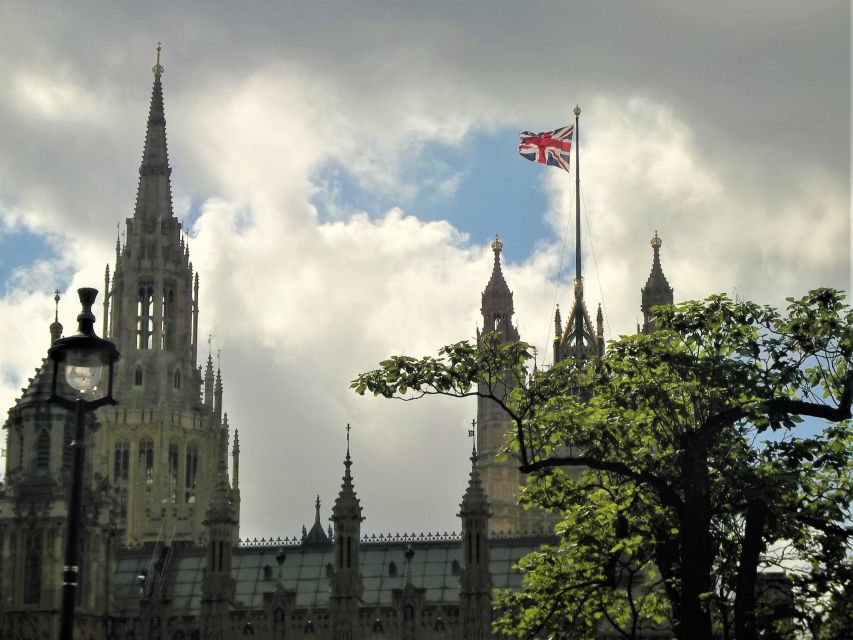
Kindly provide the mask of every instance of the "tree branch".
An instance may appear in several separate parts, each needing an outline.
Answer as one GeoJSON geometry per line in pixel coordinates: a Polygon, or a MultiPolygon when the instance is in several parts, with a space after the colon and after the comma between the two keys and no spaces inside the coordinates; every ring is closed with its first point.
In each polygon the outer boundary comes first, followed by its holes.
{"type": "MultiPolygon", "coordinates": [[[[818,403],[788,398],[774,398],[748,406],[752,409],[762,409],[767,413],[774,413],[812,417],[824,419],[833,422],[839,422],[852,418],[851,408],[853,402],[853,370],[847,374],[843,392],[839,399],[838,406],[834,407],[818,403]]],[[[709,417],[698,430],[712,436],[721,428],[732,425],[738,421],[749,416],[752,412],[745,407],[734,407],[720,412],[709,417]]]]}
{"type": "Polygon", "coordinates": [[[610,472],[633,480],[641,484],[646,484],[655,488],[663,503],[673,508],[680,514],[683,507],[683,502],[679,494],[667,483],[661,478],[646,472],[633,470],[624,463],[604,460],[588,456],[566,456],[564,457],[551,457],[536,461],[524,463],[519,466],[519,470],[525,473],[530,473],[549,468],[565,466],[569,467],[584,466],[597,470],[610,472]]]}

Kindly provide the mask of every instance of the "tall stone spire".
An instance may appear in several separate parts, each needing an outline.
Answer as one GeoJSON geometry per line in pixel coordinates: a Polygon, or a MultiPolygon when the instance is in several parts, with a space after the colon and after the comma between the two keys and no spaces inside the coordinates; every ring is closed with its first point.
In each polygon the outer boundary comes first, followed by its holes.
{"type": "Polygon", "coordinates": [[[663,272],[660,260],[660,249],[663,243],[656,230],[651,240],[651,244],[653,251],[653,261],[651,271],[646,283],[641,292],[641,308],[644,318],[643,333],[654,331],[654,322],[651,311],[654,306],[661,305],[672,305],[674,300],[673,290],[670,286],[663,272]]]}
{"type": "Polygon", "coordinates": [[[170,178],[171,170],[168,159],[165,116],[161,78],[163,67],[159,64],[161,45],[157,46],[157,62],[153,68],[154,74],[154,81],[149,111],[143,156],[139,171],[140,176],[134,217],[138,219],[152,219],[173,217],[170,178]]]}
{"type": "MultiPolygon", "coordinates": [[[[162,81],[163,73],[158,46],[134,213],[126,219],[126,234],[117,243],[117,261],[111,273],[105,272],[109,303],[109,336],[123,356],[115,371],[114,394],[121,404],[120,411],[102,411],[99,418],[105,427],[94,460],[112,461],[127,450],[131,459],[140,460],[138,451],[145,451],[144,464],[137,464],[130,473],[123,471],[121,503],[125,505],[125,542],[136,544],[155,541],[166,531],[177,541],[206,540],[209,529],[202,524],[213,495],[219,466],[227,478],[227,431],[222,399],[222,371],[216,373],[209,357],[206,372],[198,360],[199,280],[192,268],[181,222],[173,215],[162,81]],[[158,498],[158,491],[169,493],[158,498]]],[[[114,469],[105,462],[100,475],[113,481],[114,469]]]]}

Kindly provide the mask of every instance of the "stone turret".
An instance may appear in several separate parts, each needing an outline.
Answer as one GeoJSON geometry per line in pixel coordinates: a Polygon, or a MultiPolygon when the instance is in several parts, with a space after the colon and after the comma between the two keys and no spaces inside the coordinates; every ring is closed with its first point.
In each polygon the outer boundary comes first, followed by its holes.
{"type": "Polygon", "coordinates": [[[333,507],[331,520],[334,526],[334,553],[335,561],[331,587],[330,614],[333,640],[359,640],[360,630],[358,622],[358,607],[363,589],[360,571],[360,531],[361,523],[364,519],[360,502],[355,493],[351,471],[352,464],[349,443],[349,425],[347,425],[347,450],[344,464],[345,470],[340,491],[333,507]]]}
{"type": "Polygon", "coordinates": [[[497,331],[500,335],[502,342],[509,342],[519,339],[518,330],[511,324],[514,312],[513,301],[513,295],[508,286],[502,272],[500,257],[503,245],[497,235],[491,245],[494,255],[494,263],[491,276],[482,294],[481,303],[481,311],[483,318],[483,333],[497,331]]]}
{"type": "MultiPolygon", "coordinates": [[[[522,479],[515,461],[509,457],[499,461],[497,457],[504,443],[509,424],[508,417],[498,404],[489,398],[479,397],[477,402],[476,445],[481,454],[483,482],[495,514],[491,524],[494,531],[513,532],[521,530],[522,511],[517,503],[516,494],[522,479]]],[[[495,256],[491,276],[482,295],[481,311],[483,318],[483,329],[477,333],[478,343],[488,332],[497,331],[501,342],[519,340],[519,332],[511,322],[514,311],[513,296],[504,277],[501,264],[502,241],[496,236],[491,246],[495,256]]],[[[495,390],[499,395],[508,391],[501,387],[495,390]]],[[[486,389],[481,387],[481,392],[486,393],[486,389]]]]}
{"type": "Polygon", "coordinates": [[[463,568],[460,578],[460,615],[463,640],[484,640],[489,637],[491,618],[491,577],[489,569],[489,542],[488,538],[489,516],[489,505],[480,477],[477,454],[475,449],[471,457],[472,465],[467,488],[460,506],[459,516],[462,522],[462,546],[463,568]]]}
{"type": "Polygon", "coordinates": [[[653,261],[651,271],[646,283],[641,292],[641,308],[643,315],[643,322],[642,333],[650,333],[655,329],[651,311],[654,306],[661,305],[672,305],[674,300],[673,290],[670,286],[663,272],[660,260],[660,249],[662,242],[656,230],[651,242],[653,252],[653,261]]]}
{"type": "Polygon", "coordinates": [[[235,594],[235,582],[231,574],[233,549],[237,541],[237,530],[238,522],[223,463],[218,470],[215,490],[206,512],[204,523],[207,530],[207,547],[206,564],[202,584],[200,624],[202,631],[202,637],[212,640],[223,640],[230,637],[229,615],[234,606],[235,594]]]}

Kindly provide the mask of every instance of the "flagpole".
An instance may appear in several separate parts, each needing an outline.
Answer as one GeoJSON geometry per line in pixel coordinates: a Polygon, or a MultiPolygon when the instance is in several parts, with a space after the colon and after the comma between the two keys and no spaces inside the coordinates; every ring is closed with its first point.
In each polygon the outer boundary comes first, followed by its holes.
{"type": "Polygon", "coordinates": [[[581,110],[577,104],[574,109],[575,121],[575,153],[576,183],[575,187],[576,199],[576,249],[575,308],[575,337],[577,356],[579,360],[583,357],[582,349],[583,345],[583,297],[582,274],[581,243],[580,216],[580,189],[579,166],[579,117],[581,110]]]}

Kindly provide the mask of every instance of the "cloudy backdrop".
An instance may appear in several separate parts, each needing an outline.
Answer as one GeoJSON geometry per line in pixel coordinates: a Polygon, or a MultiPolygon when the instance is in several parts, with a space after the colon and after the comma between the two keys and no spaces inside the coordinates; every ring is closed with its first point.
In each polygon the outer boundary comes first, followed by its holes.
{"type": "Polygon", "coordinates": [[[4,2],[0,10],[0,407],[10,407],[48,347],[54,288],[64,292],[59,319],[70,328],[78,308],[69,293],[83,284],[102,288],[104,265],[113,259],[117,224],[132,214],[151,87],[155,42],[163,41],[164,88],[175,210],[190,234],[191,259],[201,275],[201,330],[221,352],[226,409],[242,440],[242,536],[294,536],[313,519],[313,498],[320,493],[325,518],[340,484],[347,421],[353,424],[354,475],[369,532],[458,529],[456,513],[467,475],[467,431],[476,403],[435,399],[406,403],[356,397],[348,389],[350,379],[391,353],[430,354],[445,343],[474,336],[482,290],[491,272],[490,240],[500,232],[521,335],[540,346],[540,359],[547,362],[554,302],[569,305],[572,253],[562,251],[574,199],[573,180],[563,172],[518,158],[516,133],[568,125],[574,105],[579,103],[587,303],[604,302],[609,338],[635,330],[640,291],[651,265],[650,235],[659,230],[665,272],[679,300],[721,291],[777,305],[818,285],[850,289],[850,7],[844,2],[422,2],[4,2]]]}

